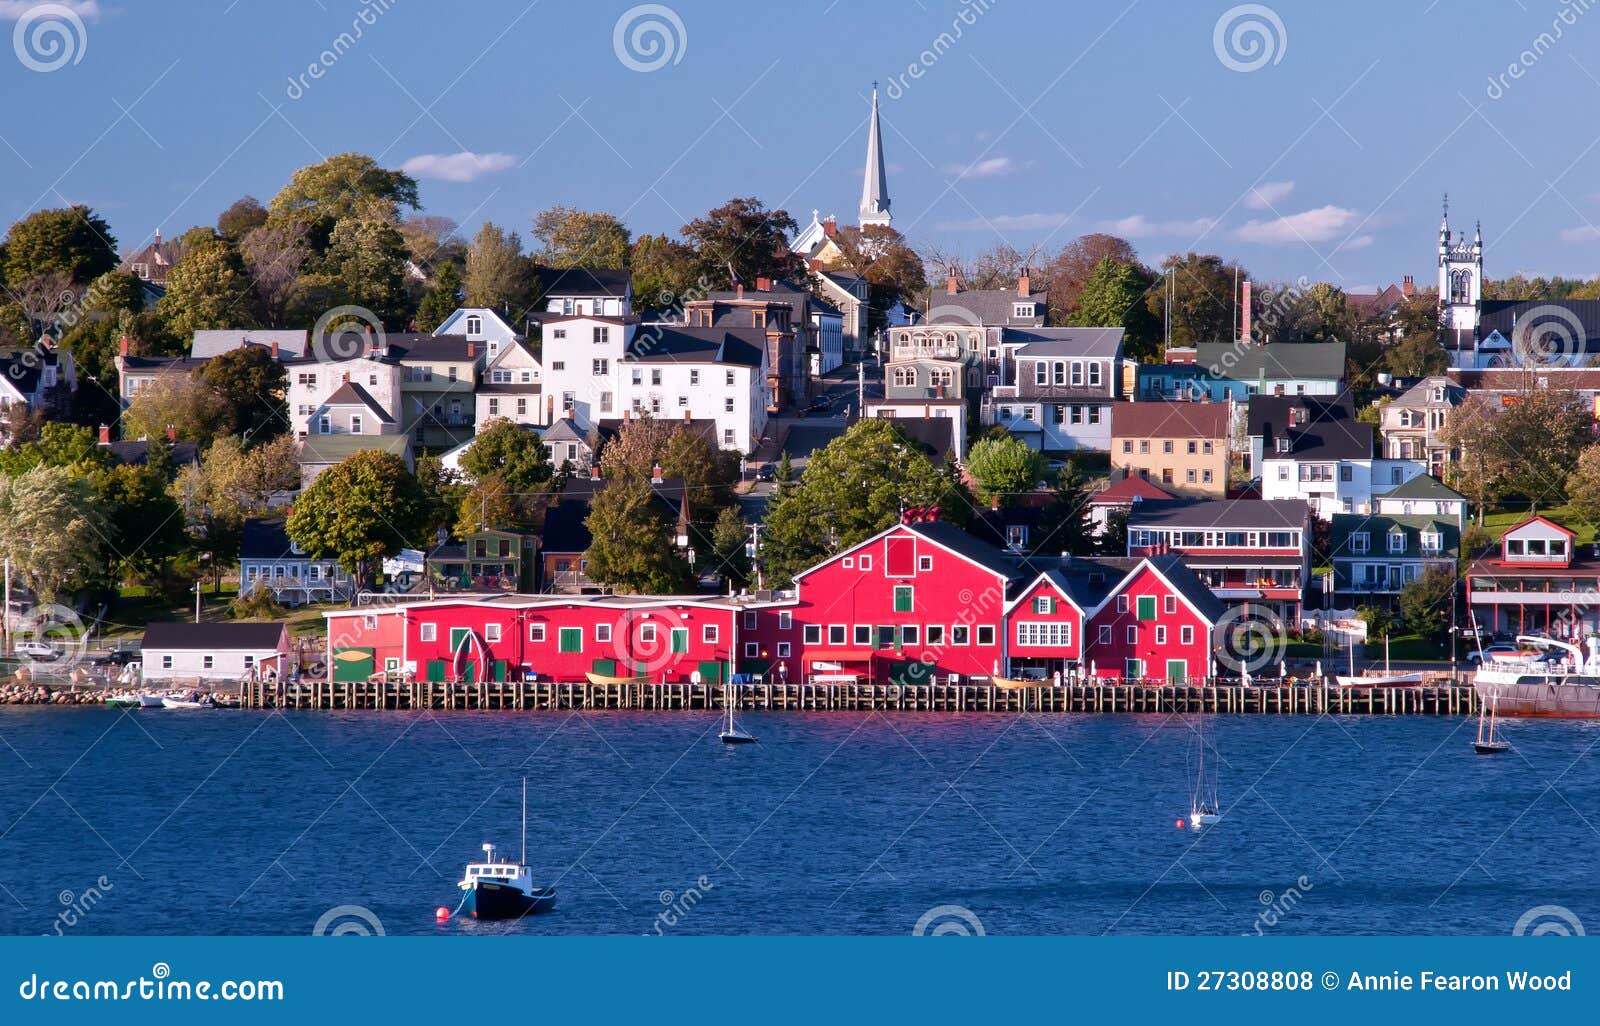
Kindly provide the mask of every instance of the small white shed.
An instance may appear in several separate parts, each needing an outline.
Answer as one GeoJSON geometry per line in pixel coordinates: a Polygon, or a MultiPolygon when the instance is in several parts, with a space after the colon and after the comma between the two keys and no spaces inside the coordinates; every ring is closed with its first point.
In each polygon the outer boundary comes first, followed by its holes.
{"type": "Polygon", "coordinates": [[[270,673],[281,676],[292,667],[292,648],[287,626],[280,623],[256,622],[200,623],[148,623],[144,637],[141,656],[144,679],[149,680],[237,681],[270,673]]]}

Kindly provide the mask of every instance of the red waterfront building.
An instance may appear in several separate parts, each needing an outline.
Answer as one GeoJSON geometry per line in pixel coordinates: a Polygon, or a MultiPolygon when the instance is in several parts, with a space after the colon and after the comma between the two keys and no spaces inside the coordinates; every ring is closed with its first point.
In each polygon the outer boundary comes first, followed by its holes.
{"type": "Polygon", "coordinates": [[[1037,564],[988,544],[953,525],[936,521],[897,524],[797,575],[792,592],[757,596],[525,596],[454,597],[383,608],[329,612],[329,661],[337,680],[363,679],[375,672],[406,673],[437,681],[537,679],[578,682],[590,674],[665,682],[716,681],[735,671],[783,681],[959,682],[1025,674],[1072,677],[1191,679],[1208,675],[1215,631],[1225,612],[1206,586],[1175,556],[1049,559],[1037,564]]]}
{"type": "Polygon", "coordinates": [[[1577,544],[1574,532],[1543,516],[1533,516],[1505,531],[1498,552],[1473,561],[1466,572],[1468,601],[1478,626],[1494,633],[1534,633],[1574,640],[1600,630],[1600,560],[1593,557],[1594,546],[1577,544]]]}

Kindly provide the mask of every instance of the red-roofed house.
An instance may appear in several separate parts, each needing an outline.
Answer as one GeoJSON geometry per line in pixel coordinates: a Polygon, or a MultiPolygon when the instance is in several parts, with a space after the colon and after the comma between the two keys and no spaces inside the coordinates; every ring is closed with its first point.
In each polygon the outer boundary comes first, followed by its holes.
{"type": "Polygon", "coordinates": [[[1233,433],[1233,403],[1147,401],[1118,403],[1112,406],[1111,467],[1158,482],[1163,488],[1182,498],[1225,498],[1228,479],[1229,443],[1233,433]]]}

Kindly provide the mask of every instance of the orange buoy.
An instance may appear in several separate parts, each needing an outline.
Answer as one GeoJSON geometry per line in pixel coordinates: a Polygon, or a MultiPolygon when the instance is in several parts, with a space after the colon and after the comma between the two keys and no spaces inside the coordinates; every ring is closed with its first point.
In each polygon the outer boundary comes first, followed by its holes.
{"type": "Polygon", "coordinates": [[[447,921],[450,917],[450,913],[449,909],[443,906],[438,906],[435,911],[435,917],[437,922],[442,922],[447,921]]]}
{"type": "Polygon", "coordinates": [[[1185,828],[1185,821],[1182,819],[1177,819],[1175,823],[1176,828],[1181,830],[1185,828]]]}

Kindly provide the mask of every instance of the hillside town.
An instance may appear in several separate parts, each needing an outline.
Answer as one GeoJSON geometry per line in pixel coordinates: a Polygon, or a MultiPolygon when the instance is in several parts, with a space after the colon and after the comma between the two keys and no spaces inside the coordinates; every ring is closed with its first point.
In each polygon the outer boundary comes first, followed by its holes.
{"type": "Polygon", "coordinates": [[[1479,646],[1527,632],[1573,641],[1600,630],[1595,518],[1600,515],[1600,281],[1488,279],[1482,229],[1444,208],[1434,246],[1419,238],[1412,272],[1370,294],[1313,281],[1261,282],[1223,254],[1185,252],[1148,267],[1125,238],[1090,233],[1050,253],[996,248],[971,261],[914,249],[896,228],[875,92],[855,223],[816,209],[805,219],[741,196],[686,223],[678,235],[634,235],[614,214],[553,206],[534,217],[531,241],[489,222],[466,240],[451,221],[419,212],[416,181],[365,156],[344,153],[299,170],[266,205],[245,196],[208,225],[119,250],[107,222],[86,206],[39,210],[10,227],[0,258],[6,301],[0,308],[0,553],[5,557],[5,650],[40,674],[80,661],[204,687],[261,679],[725,681],[736,675],[787,681],[1186,681],[1290,674],[1361,644],[1452,668],[1479,646]]]}

